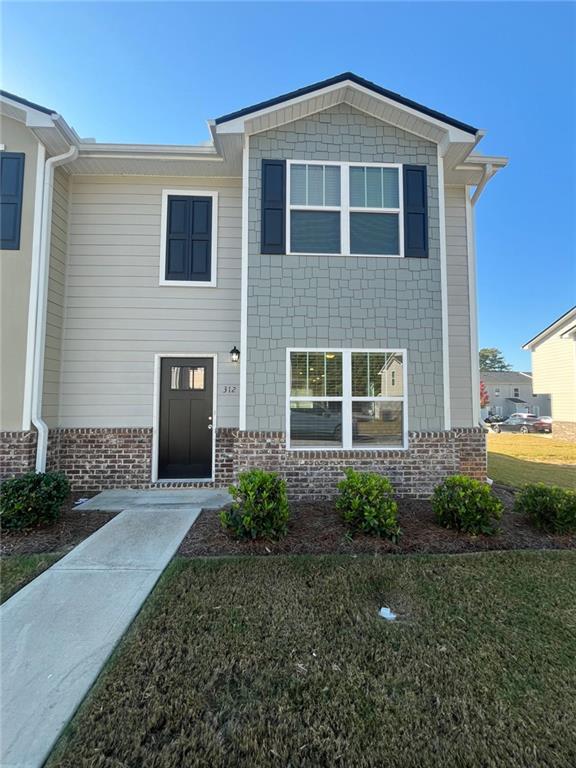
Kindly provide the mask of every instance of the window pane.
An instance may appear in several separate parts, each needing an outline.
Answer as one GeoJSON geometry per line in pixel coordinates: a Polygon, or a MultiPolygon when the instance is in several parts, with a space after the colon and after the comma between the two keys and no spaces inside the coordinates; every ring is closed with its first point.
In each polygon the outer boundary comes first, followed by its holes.
{"type": "Polygon", "coordinates": [[[180,374],[181,368],[173,366],[171,368],[171,382],[170,386],[171,390],[180,390],[180,374]]]}
{"type": "Polygon", "coordinates": [[[350,249],[352,254],[399,255],[399,214],[360,213],[350,213],[350,249]]]}
{"type": "Polygon", "coordinates": [[[366,203],[365,188],[365,169],[362,167],[353,167],[350,168],[350,205],[353,207],[365,207],[366,203]]]}
{"type": "Polygon", "coordinates": [[[291,397],[323,397],[327,396],[338,397],[342,395],[342,353],[306,352],[291,352],[291,397]]]}
{"type": "Polygon", "coordinates": [[[373,446],[403,445],[403,414],[401,402],[389,402],[376,401],[372,402],[352,402],[352,427],[353,443],[354,447],[373,446]]]}
{"type": "Polygon", "coordinates": [[[340,212],[291,211],[291,251],[295,253],[340,253],[340,212]]]}
{"type": "Polygon", "coordinates": [[[290,441],[292,446],[314,447],[342,447],[342,402],[323,401],[302,401],[290,403],[290,441]]]}
{"type": "Polygon", "coordinates": [[[291,165],[290,190],[290,202],[294,205],[306,205],[306,165],[291,165]]]}
{"type": "Polygon", "coordinates": [[[308,205],[321,206],[324,204],[324,167],[317,165],[310,165],[308,168],[308,196],[307,203],[308,205]]]}
{"type": "Polygon", "coordinates": [[[340,178],[340,166],[324,166],[325,180],[325,205],[330,206],[335,206],[339,207],[341,205],[340,178]]]}
{"type": "Polygon", "coordinates": [[[382,207],[382,168],[367,167],[366,170],[366,207],[382,207]]]}
{"type": "Polygon", "coordinates": [[[205,389],[205,367],[197,367],[193,368],[186,366],[171,366],[171,375],[170,386],[171,390],[194,390],[199,391],[205,389]]]}
{"type": "Polygon", "coordinates": [[[399,185],[398,168],[381,168],[382,174],[383,207],[388,208],[395,208],[399,207],[399,185]]]}

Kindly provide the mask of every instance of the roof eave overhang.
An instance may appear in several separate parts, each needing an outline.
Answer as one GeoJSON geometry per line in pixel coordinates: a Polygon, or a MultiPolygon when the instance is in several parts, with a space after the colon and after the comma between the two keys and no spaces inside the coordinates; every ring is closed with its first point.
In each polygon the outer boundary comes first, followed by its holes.
{"type": "MultiPolygon", "coordinates": [[[[564,326],[572,324],[576,319],[576,307],[573,307],[565,313],[559,318],[530,340],[523,345],[522,349],[526,351],[532,351],[535,347],[564,326]]],[[[561,335],[566,338],[570,338],[572,329],[571,326],[561,335]],[[567,332],[568,336],[564,336],[567,332]]]]}
{"type": "Polygon", "coordinates": [[[377,118],[441,145],[446,149],[448,145],[456,143],[475,146],[477,142],[478,129],[455,121],[444,120],[434,114],[427,114],[409,103],[402,103],[390,97],[378,92],[347,78],[331,84],[246,113],[240,112],[216,119],[213,123],[216,134],[238,133],[252,135],[286,124],[344,102],[377,118]]]}

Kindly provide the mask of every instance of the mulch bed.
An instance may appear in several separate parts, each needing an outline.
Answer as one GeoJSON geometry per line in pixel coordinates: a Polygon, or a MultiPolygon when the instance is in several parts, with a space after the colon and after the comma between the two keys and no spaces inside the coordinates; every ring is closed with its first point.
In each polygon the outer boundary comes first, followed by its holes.
{"type": "Polygon", "coordinates": [[[112,512],[84,511],[74,510],[74,504],[77,497],[73,497],[67,504],[58,521],[50,525],[33,528],[23,531],[6,531],[2,530],[0,538],[0,556],[38,554],[51,552],[66,553],[114,517],[117,513],[112,512]]]}
{"type": "Polygon", "coordinates": [[[502,486],[495,486],[494,490],[504,504],[505,509],[499,525],[501,533],[491,536],[473,536],[442,528],[436,524],[429,500],[400,499],[397,503],[402,534],[399,544],[360,533],[352,538],[340,519],[334,505],[330,503],[292,504],[288,535],[279,541],[237,541],[222,530],[217,511],[203,511],[181,544],[178,554],[185,557],[210,556],[299,554],[380,554],[425,553],[457,553],[494,550],[529,549],[563,549],[576,547],[576,535],[549,535],[536,530],[524,517],[512,511],[514,491],[502,486]]]}

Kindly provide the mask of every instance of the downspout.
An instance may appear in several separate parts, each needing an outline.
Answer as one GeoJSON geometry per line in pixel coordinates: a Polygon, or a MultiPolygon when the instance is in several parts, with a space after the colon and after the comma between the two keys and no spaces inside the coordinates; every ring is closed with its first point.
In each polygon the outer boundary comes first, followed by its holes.
{"type": "Polygon", "coordinates": [[[493,167],[492,163],[487,163],[484,167],[484,171],[481,179],[475,190],[475,191],[471,199],[471,205],[474,207],[476,203],[490,179],[494,176],[496,172],[493,167]]]}
{"type": "Polygon", "coordinates": [[[49,277],[50,249],[54,169],[59,166],[71,161],[77,157],[78,151],[77,146],[71,146],[67,152],[50,158],[45,162],[44,185],[42,199],[42,216],[37,283],[36,318],[33,370],[31,413],[32,423],[38,432],[36,456],[36,472],[45,472],[46,463],[48,438],[48,427],[42,418],[42,409],[45,347],[46,339],[47,300],[49,277]]]}

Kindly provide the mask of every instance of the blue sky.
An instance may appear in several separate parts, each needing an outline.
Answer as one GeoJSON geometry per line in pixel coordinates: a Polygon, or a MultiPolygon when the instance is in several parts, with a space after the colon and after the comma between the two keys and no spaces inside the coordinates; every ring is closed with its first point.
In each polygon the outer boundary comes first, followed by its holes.
{"type": "Polygon", "coordinates": [[[477,206],[480,346],[498,346],[517,368],[529,369],[529,355],[520,351],[520,345],[576,303],[576,116],[576,6],[571,3],[534,2],[438,3],[219,3],[3,3],[1,87],[58,110],[79,133],[103,141],[170,143],[196,143],[208,139],[205,120],[347,70],[488,131],[479,148],[485,153],[509,155],[511,164],[490,183],[477,206]]]}

